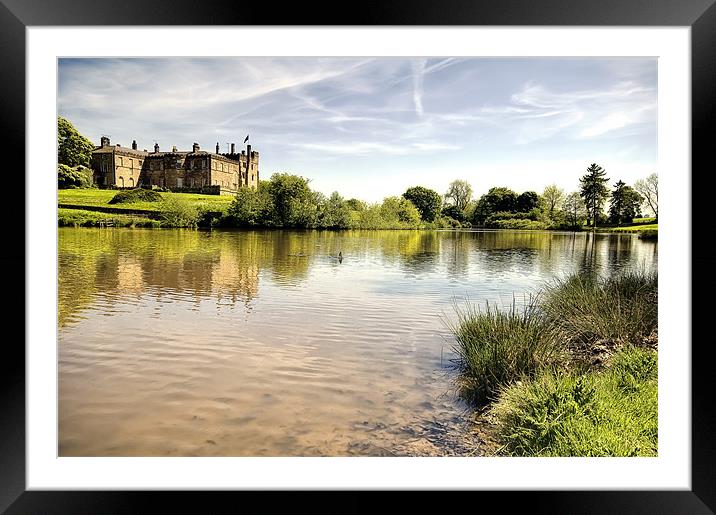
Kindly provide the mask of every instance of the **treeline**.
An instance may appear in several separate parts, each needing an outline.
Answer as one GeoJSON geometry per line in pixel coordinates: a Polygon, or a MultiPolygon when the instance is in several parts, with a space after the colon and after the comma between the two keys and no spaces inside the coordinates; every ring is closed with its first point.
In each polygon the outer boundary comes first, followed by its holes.
{"type": "Polygon", "coordinates": [[[327,196],[310,188],[308,179],[285,173],[278,173],[273,175],[269,181],[260,181],[257,189],[240,189],[225,214],[212,222],[216,226],[339,229],[407,229],[449,227],[437,214],[425,210],[426,205],[415,198],[418,205],[405,196],[389,196],[379,203],[368,203],[354,198],[345,199],[337,191],[327,196]]]}
{"type": "Polygon", "coordinates": [[[500,229],[563,229],[576,230],[608,224],[617,225],[628,223],[642,215],[642,206],[647,206],[658,216],[657,174],[653,174],[631,187],[620,180],[609,191],[604,169],[593,163],[580,179],[580,190],[569,193],[553,184],[545,187],[541,195],[534,191],[516,192],[506,187],[494,187],[477,199],[472,198],[472,186],[465,180],[454,180],[443,195],[423,186],[410,187],[400,196],[387,197],[380,203],[368,203],[354,198],[346,199],[336,192],[327,197],[319,192],[311,190],[308,179],[286,173],[274,174],[269,181],[261,181],[257,190],[241,189],[226,213],[211,224],[222,226],[347,229],[400,229],[482,227],[500,229]],[[608,212],[603,212],[608,199],[609,203],[608,212]]]}

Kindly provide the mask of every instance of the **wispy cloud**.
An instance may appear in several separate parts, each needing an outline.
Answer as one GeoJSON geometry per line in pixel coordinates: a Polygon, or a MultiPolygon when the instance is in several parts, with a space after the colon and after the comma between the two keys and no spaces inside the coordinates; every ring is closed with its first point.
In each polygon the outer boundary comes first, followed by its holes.
{"type": "Polygon", "coordinates": [[[275,171],[293,171],[314,178],[314,186],[361,185],[367,175],[391,176],[391,181],[378,181],[365,193],[372,196],[399,193],[387,190],[389,184],[412,183],[419,177],[431,177],[440,169],[460,171],[461,178],[476,174],[488,163],[499,163],[499,169],[510,170],[509,164],[537,158],[555,162],[580,159],[593,162],[601,156],[654,162],[656,154],[656,61],[652,59],[489,59],[441,57],[412,58],[173,58],[151,59],[60,59],[58,110],[95,142],[103,132],[111,134],[114,142],[126,144],[135,138],[141,147],[150,148],[156,138],[164,149],[173,145],[186,149],[196,140],[206,149],[228,141],[240,142],[248,131],[255,149],[260,150],[263,178],[275,171]]]}

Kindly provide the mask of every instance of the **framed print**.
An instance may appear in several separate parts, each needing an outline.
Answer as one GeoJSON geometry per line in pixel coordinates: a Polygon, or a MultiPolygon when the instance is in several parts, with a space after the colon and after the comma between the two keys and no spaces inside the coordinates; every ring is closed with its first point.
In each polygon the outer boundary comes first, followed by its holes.
{"type": "MultiPolygon", "coordinates": [[[[13,170],[23,169],[25,181],[10,220],[24,212],[24,224],[9,223],[8,270],[25,270],[25,332],[13,340],[3,376],[5,414],[1,505],[10,512],[125,511],[160,494],[109,492],[115,490],[460,490],[497,499],[520,492],[519,500],[555,511],[713,512],[713,425],[705,373],[709,347],[691,327],[707,304],[692,298],[691,280],[709,261],[692,251],[692,224],[707,217],[708,174],[700,172],[713,126],[715,8],[712,1],[592,4],[511,2],[356,7],[341,15],[334,7],[298,6],[272,12],[260,5],[210,4],[198,10],[184,2],[90,6],[89,2],[31,3],[3,0],[1,37],[5,69],[3,111],[13,170]],[[41,176],[55,165],[59,182],[41,176]]],[[[8,292],[21,291],[19,272],[7,276],[8,292]]]]}

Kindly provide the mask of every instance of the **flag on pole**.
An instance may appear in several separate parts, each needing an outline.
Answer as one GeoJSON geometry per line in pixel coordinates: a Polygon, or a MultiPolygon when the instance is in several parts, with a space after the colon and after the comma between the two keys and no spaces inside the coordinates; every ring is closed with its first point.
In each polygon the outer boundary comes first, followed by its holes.
{"type": "Polygon", "coordinates": [[[248,133],[245,139],[244,142],[245,143],[249,140],[249,136],[248,133]]]}

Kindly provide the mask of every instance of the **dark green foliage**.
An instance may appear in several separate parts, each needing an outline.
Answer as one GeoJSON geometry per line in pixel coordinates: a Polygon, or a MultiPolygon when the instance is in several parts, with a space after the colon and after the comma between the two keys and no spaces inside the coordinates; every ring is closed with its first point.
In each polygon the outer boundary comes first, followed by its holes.
{"type": "Polygon", "coordinates": [[[494,187],[489,190],[487,194],[480,198],[485,200],[485,203],[490,213],[505,211],[511,212],[517,210],[517,201],[518,195],[510,189],[505,187],[494,187]]]}
{"type": "Polygon", "coordinates": [[[606,183],[610,180],[606,176],[606,170],[594,163],[589,166],[585,175],[580,178],[580,182],[581,186],[580,195],[584,201],[587,213],[587,225],[592,225],[596,227],[602,212],[604,204],[609,195],[606,183]]]}
{"type": "Polygon", "coordinates": [[[423,221],[432,222],[439,216],[442,202],[441,196],[433,190],[420,186],[416,186],[407,189],[403,196],[406,199],[412,202],[418,210],[423,221]]]}
{"type": "Polygon", "coordinates": [[[144,189],[133,189],[129,190],[123,190],[114,195],[114,197],[108,201],[108,204],[117,204],[141,202],[161,202],[163,198],[162,198],[161,194],[155,191],[144,189]]]}
{"type": "Polygon", "coordinates": [[[78,166],[74,168],[63,164],[58,164],[58,189],[89,188],[93,186],[92,174],[92,170],[83,166],[78,166]]]}
{"type": "Polygon", "coordinates": [[[67,120],[58,116],[58,163],[72,167],[80,166],[90,167],[90,161],[91,153],[95,147],[91,141],[80,134],[74,126],[67,120]]]}
{"type": "Polygon", "coordinates": [[[532,381],[508,386],[501,391],[499,401],[491,408],[498,422],[498,434],[507,454],[522,456],[656,456],[658,451],[658,415],[657,356],[654,350],[625,347],[612,357],[610,366],[603,372],[569,373],[548,370],[541,373],[532,381]]]}
{"type": "Polygon", "coordinates": [[[515,206],[515,210],[519,212],[529,212],[535,209],[539,208],[540,202],[540,196],[536,192],[532,191],[526,191],[521,194],[517,197],[515,206]]]}
{"type": "Polygon", "coordinates": [[[644,200],[640,194],[621,180],[614,185],[614,190],[611,195],[609,214],[609,221],[614,224],[631,223],[633,219],[639,217],[640,213],[640,207],[644,200]]]}
{"type": "Polygon", "coordinates": [[[441,213],[442,216],[455,220],[459,222],[464,223],[469,221],[467,214],[456,205],[452,204],[451,205],[447,205],[442,208],[441,213]]]}

